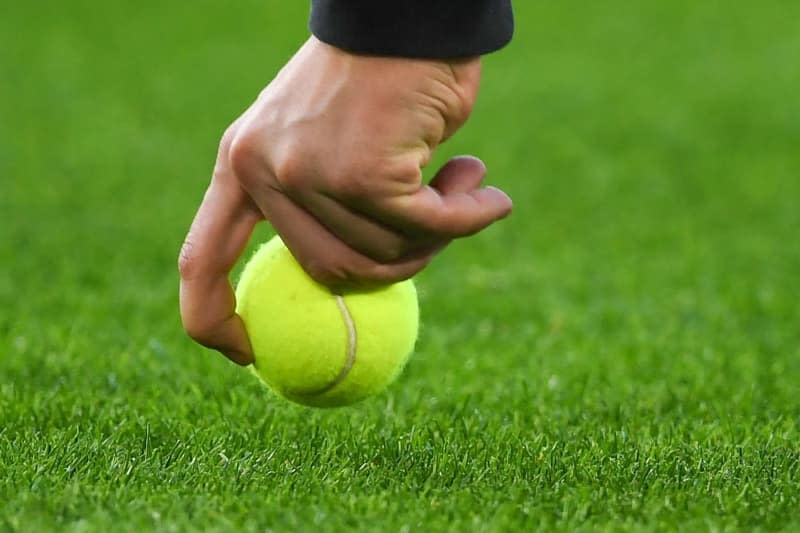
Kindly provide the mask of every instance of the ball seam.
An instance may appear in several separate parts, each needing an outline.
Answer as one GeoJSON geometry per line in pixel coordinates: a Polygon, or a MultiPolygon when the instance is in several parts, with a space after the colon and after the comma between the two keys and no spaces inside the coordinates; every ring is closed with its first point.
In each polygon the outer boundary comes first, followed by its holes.
{"type": "Polygon", "coordinates": [[[308,396],[314,396],[321,395],[331,390],[341,383],[346,379],[356,360],[357,346],[358,337],[355,322],[343,296],[335,293],[335,299],[347,332],[346,360],[344,365],[337,376],[333,379],[331,383],[320,389],[311,393],[307,393],[308,396]]]}

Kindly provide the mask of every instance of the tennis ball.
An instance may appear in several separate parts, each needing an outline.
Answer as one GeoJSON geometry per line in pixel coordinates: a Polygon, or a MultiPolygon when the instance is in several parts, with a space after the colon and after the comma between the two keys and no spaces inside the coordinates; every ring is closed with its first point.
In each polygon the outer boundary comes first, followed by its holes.
{"type": "Polygon", "coordinates": [[[410,280],[371,290],[354,291],[337,294],[312,279],[296,261],[280,238],[275,237],[260,247],[246,265],[236,289],[237,311],[245,324],[254,352],[254,372],[271,388],[280,395],[292,401],[309,406],[332,407],[348,405],[380,392],[397,377],[412,352],[418,332],[418,303],[414,283],[410,280]]]}

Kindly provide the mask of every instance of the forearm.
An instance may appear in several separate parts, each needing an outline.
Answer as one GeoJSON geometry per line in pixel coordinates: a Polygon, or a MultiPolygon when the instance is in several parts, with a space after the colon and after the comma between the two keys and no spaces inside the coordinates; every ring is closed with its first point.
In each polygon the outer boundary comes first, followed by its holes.
{"type": "Polygon", "coordinates": [[[309,27],[317,38],[338,48],[362,54],[424,58],[452,58],[476,56],[497,50],[510,41],[514,28],[511,0],[313,0],[309,27]]]}

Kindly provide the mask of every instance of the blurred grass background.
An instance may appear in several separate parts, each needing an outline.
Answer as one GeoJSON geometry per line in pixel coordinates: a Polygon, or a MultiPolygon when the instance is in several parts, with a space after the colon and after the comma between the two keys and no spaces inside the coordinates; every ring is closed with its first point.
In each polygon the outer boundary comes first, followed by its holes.
{"type": "MultiPolygon", "coordinates": [[[[486,58],[482,93],[470,123],[437,156],[432,168],[457,153],[474,153],[488,162],[490,180],[515,198],[514,216],[472,239],[456,243],[419,277],[424,324],[417,352],[403,378],[386,393],[350,410],[312,412],[274,399],[248,375],[184,338],[177,313],[176,255],[208,180],[220,135],[306,38],[306,2],[249,1],[226,5],[202,0],[189,6],[144,1],[131,6],[82,0],[67,4],[49,1],[5,5],[0,20],[0,530],[202,529],[427,530],[607,529],[611,530],[799,528],[800,297],[800,4],[779,0],[761,2],[677,1],[581,3],[516,2],[518,33],[508,49],[486,58]]],[[[252,243],[270,235],[264,226],[252,243]]]]}

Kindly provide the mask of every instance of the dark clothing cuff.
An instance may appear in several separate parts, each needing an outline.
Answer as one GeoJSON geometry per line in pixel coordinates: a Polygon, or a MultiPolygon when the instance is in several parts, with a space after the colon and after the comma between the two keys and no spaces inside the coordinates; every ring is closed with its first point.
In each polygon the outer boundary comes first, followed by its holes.
{"type": "Polygon", "coordinates": [[[510,41],[514,30],[514,24],[511,0],[312,0],[309,26],[313,34],[320,40],[338,48],[357,53],[376,55],[424,58],[455,58],[481,55],[501,48],[510,41]]]}

